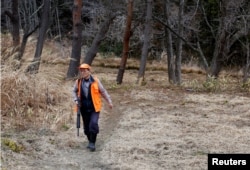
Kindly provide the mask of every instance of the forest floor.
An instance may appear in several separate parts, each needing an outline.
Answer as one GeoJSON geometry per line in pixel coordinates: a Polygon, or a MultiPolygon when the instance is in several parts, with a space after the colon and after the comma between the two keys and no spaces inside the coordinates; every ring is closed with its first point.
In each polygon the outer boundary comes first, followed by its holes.
{"type": "MultiPolygon", "coordinates": [[[[39,102],[38,112],[32,112],[32,108],[28,108],[26,115],[9,115],[1,110],[1,170],[8,170],[137,170],[198,170],[207,169],[207,158],[209,153],[250,153],[250,91],[235,90],[217,90],[210,92],[195,89],[205,82],[205,75],[193,72],[183,73],[182,78],[184,85],[180,87],[169,85],[166,70],[160,70],[148,69],[145,74],[146,82],[142,87],[135,84],[138,72],[137,70],[126,70],[122,85],[116,85],[117,68],[105,67],[105,63],[110,64],[114,62],[103,60],[102,68],[94,64],[92,72],[102,81],[112,98],[114,107],[111,111],[104,100],[99,122],[100,132],[97,138],[96,151],[91,153],[86,147],[88,142],[80,129],[80,137],[77,136],[76,121],[76,114],[72,112],[72,89],[74,80],[57,80],[62,75],[66,75],[67,65],[52,63],[53,51],[45,50],[42,54],[49,57],[48,62],[43,61],[35,82],[22,74],[17,74],[17,83],[28,80],[27,89],[30,83],[38,86],[34,91],[35,97],[44,95],[48,98],[62,93],[65,97],[58,103],[47,106],[39,102]],[[28,123],[22,118],[34,114],[37,119],[27,119],[28,123]],[[45,81],[46,91],[42,90],[44,85],[38,87],[39,82],[45,81]],[[13,122],[20,123],[19,128],[13,128],[13,122]],[[28,124],[33,124],[29,128],[28,124]]],[[[11,71],[6,77],[6,73],[2,72],[2,79],[17,73],[11,71]]],[[[33,57],[33,52],[28,53],[27,51],[34,49],[31,45],[26,51],[27,56],[33,57]]],[[[224,85],[228,82],[222,77],[224,85]]],[[[1,97],[7,92],[1,91],[1,97]]],[[[158,68],[160,63],[155,63],[158,68]]],[[[5,84],[2,80],[1,86],[5,84]]],[[[21,100],[17,95],[16,99],[21,100]]]]}
{"type": "MultiPolygon", "coordinates": [[[[80,137],[76,135],[75,115],[72,116],[68,130],[58,130],[49,128],[45,126],[38,129],[28,129],[13,133],[13,129],[2,129],[1,134],[2,138],[10,138],[18,142],[25,149],[18,153],[14,152],[8,148],[3,146],[1,148],[1,168],[8,170],[75,170],[83,169],[96,170],[106,170],[114,169],[129,170],[137,170],[141,169],[148,170],[184,169],[196,170],[207,169],[207,153],[250,153],[250,140],[249,136],[250,132],[250,97],[245,93],[222,92],[216,93],[195,92],[191,90],[178,88],[165,85],[161,82],[167,82],[167,76],[165,72],[161,71],[148,71],[145,77],[149,80],[146,85],[140,87],[133,84],[136,80],[137,71],[133,70],[126,71],[123,84],[119,86],[114,83],[116,79],[117,69],[113,69],[97,67],[94,74],[99,77],[109,92],[113,100],[114,108],[110,111],[105,102],[100,118],[100,133],[97,138],[96,151],[91,153],[86,149],[87,141],[81,130],[80,137]],[[113,85],[109,84],[113,81],[113,85]]],[[[68,112],[68,114],[72,114],[67,107],[71,106],[71,93],[73,82],[69,81],[64,84],[68,90],[68,100],[63,104],[68,112]]],[[[190,78],[195,78],[205,75],[195,74],[185,74],[183,79],[190,78]]]]}

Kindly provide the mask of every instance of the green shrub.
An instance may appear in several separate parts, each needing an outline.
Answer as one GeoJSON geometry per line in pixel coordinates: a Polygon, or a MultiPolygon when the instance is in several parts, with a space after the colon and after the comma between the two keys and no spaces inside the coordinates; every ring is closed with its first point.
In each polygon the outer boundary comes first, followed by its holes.
{"type": "Polygon", "coordinates": [[[241,87],[243,90],[244,91],[250,92],[250,79],[246,82],[242,83],[241,87]]]}
{"type": "Polygon", "coordinates": [[[208,76],[207,80],[203,83],[203,86],[205,90],[211,92],[215,92],[219,90],[220,90],[220,84],[218,80],[219,79],[214,78],[216,77],[208,76]]]}
{"type": "Polygon", "coordinates": [[[18,144],[14,141],[10,139],[6,138],[5,138],[3,139],[2,140],[2,144],[3,144],[13,151],[13,152],[17,152],[18,153],[23,150],[24,150],[24,147],[18,144]]]}

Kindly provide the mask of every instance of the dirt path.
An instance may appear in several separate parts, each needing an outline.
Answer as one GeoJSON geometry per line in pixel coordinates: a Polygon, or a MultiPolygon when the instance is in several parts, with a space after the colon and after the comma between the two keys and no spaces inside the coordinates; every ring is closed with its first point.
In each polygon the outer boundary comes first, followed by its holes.
{"type": "MultiPolygon", "coordinates": [[[[100,154],[104,147],[105,143],[110,140],[111,137],[116,128],[118,121],[121,116],[121,112],[119,107],[115,107],[111,110],[105,108],[101,114],[100,119],[100,133],[97,138],[96,148],[97,146],[96,152],[91,152],[86,148],[87,144],[86,138],[83,134],[82,125],[81,123],[80,135],[78,138],[76,135],[76,131],[75,124],[73,123],[68,131],[62,132],[52,131],[46,128],[47,127],[42,128],[38,131],[33,131],[31,128],[27,131],[23,131],[18,134],[14,134],[10,132],[2,133],[2,137],[10,137],[16,141],[23,146],[25,146],[25,150],[20,153],[16,153],[11,151],[7,149],[2,152],[2,169],[11,170],[60,170],[58,169],[64,170],[95,169],[110,169],[109,165],[103,164],[100,154]]],[[[114,100],[114,106],[119,102],[119,98],[118,100],[114,100]]]]}

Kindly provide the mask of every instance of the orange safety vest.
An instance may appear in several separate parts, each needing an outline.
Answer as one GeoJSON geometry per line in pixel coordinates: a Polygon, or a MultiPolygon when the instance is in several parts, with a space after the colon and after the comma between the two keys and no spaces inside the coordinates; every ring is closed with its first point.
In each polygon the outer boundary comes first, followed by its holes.
{"type": "MultiPolygon", "coordinates": [[[[90,84],[91,88],[91,95],[93,104],[96,112],[100,112],[101,110],[102,103],[101,99],[101,95],[99,91],[98,82],[98,80],[95,76],[94,80],[95,81],[90,84]]],[[[81,87],[82,79],[77,79],[76,82],[78,85],[78,92],[77,94],[79,99],[81,99],[81,87]]]]}

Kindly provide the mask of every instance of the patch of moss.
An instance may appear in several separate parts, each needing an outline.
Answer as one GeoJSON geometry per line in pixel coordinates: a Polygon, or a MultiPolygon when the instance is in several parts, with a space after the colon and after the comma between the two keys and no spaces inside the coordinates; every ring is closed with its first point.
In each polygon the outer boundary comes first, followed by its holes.
{"type": "Polygon", "coordinates": [[[70,129],[70,128],[67,124],[63,124],[62,127],[62,129],[66,131],[70,129]]]}
{"type": "Polygon", "coordinates": [[[8,138],[4,138],[1,140],[2,144],[3,144],[13,151],[14,152],[18,153],[23,150],[24,150],[24,147],[18,144],[14,141],[8,138]]]}

